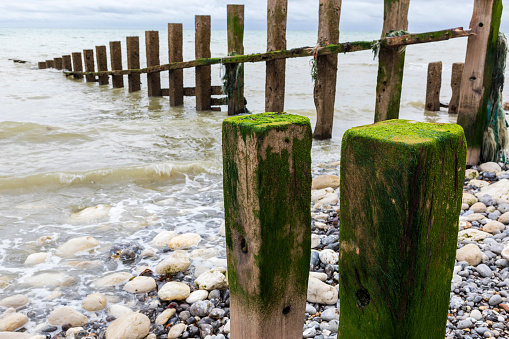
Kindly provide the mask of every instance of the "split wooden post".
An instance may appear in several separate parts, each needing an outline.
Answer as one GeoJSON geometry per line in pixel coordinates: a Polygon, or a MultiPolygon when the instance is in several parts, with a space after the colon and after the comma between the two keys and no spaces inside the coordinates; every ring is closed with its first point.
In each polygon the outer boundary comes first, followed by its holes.
{"type": "MultiPolygon", "coordinates": [[[[159,38],[158,31],[146,31],[145,34],[146,49],[146,53],[147,67],[157,66],[160,64],[159,55],[159,38]]],[[[152,97],[157,96],[161,96],[161,91],[160,72],[155,72],[153,73],[147,73],[147,78],[148,96],[152,97]]]]}
{"type": "Polygon", "coordinates": [[[46,60],[47,69],[48,68],[54,68],[54,61],[52,60],[46,60]]]}
{"type": "MultiPolygon", "coordinates": [[[[331,55],[317,56],[315,60],[316,64],[316,77],[314,87],[314,101],[317,112],[317,119],[313,136],[316,139],[330,139],[332,135],[336,90],[338,55],[336,54],[331,55]]],[[[342,0],[320,0],[319,5],[319,18],[318,45],[323,46],[329,44],[337,44],[339,41],[339,26],[342,0]]]]}
{"type": "Polygon", "coordinates": [[[451,82],[452,94],[451,99],[449,103],[449,107],[448,112],[456,114],[458,111],[460,95],[460,91],[463,71],[464,63],[453,63],[452,67],[451,82]]]}
{"type": "Polygon", "coordinates": [[[429,339],[443,339],[445,335],[451,284],[456,254],[459,215],[461,207],[466,155],[466,142],[462,128],[455,124],[431,124],[402,120],[390,120],[367,126],[352,128],[344,134],[341,152],[339,279],[340,316],[338,338],[421,338],[424,332],[429,339]]]}
{"type": "MultiPolygon", "coordinates": [[[[226,65],[226,78],[227,86],[226,86],[228,106],[228,115],[235,115],[240,113],[244,113],[244,63],[238,63],[236,64],[230,64],[226,65]]],[[[228,45],[228,55],[243,55],[244,53],[243,39],[244,33],[244,5],[227,5],[227,23],[228,45]]]]}
{"type": "Polygon", "coordinates": [[[54,65],[55,69],[60,70],[62,70],[62,67],[63,63],[62,58],[56,57],[58,58],[54,58],[54,65]]]}
{"type": "MultiPolygon", "coordinates": [[[[128,69],[140,69],[139,46],[139,36],[132,36],[126,37],[127,59],[128,69]]],[[[128,92],[135,92],[141,90],[141,77],[139,73],[133,73],[128,75],[128,92]]]]}
{"type": "Polygon", "coordinates": [[[41,69],[46,69],[47,67],[45,60],[44,62],[38,62],[38,68],[41,69]]]}
{"type": "Polygon", "coordinates": [[[75,72],[79,72],[76,74],[74,74],[74,79],[82,79],[83,76],[79,73],[82,73],[83,71],[82,56],[80,52],[73,52],[72,55],[73,71],[75,72]]]}
{"type": "MultiPolygon", "coordinates": [[[[195,15],[195,55],[196,59],[207,58],[211,57],[210,47],[211,33],[211,17],[207,15],[195,15]]],[[[210,110],[211,106],[211,66],[199,66],[195,68],[196,87],[196,109],[199,111],[210,110]]]]}
{"type": "MultiPolygon", "coordinates": [[[[285,73],[286,59],[266,61],[266,75],[265,98],[265,112],[284,112],[285,82],[285,73]]],[[[267,52],[275,51],[286,50],[287,6],[288,0],[269,0],[267,6],[267,52]]]]}
{"type": "MultiPolygon", "coordinates": [[[[107,62],[107,53],[106,46],[102,45],[103,46],[96,46],[96,56],[98,72],[107,71],[108,71],[107,62]]],[[[109,79],[108,75],[99,75],[98,78],[99,85],[105,85],[109,83],[109,79]]]]}
{"type": "Polygon", "coordinates": [[[71,55],[63,55],[62,58],[63,65],[63,69],[69,71],[73,71],[72,63],[71,59],[71,55]]]}
{"type": "MultiPolygon", "coordinates": [[[[178,62],[183,62],[183,26],[179,23],[168,23],[168,43],[169,63],[178,62]]],[[[183,73],[183,69],[174,69],[169,71],[169,96],[170,106],[180,106],[184,104],[184,94],[183,73]]]]}
{"type": "Polygon", "coordinates": [[[425,109],[429,111],[440,111],[440,94],[442,79],[442,61],[429,63],[428,68],[427,82],[426,95],[425,109]]]}
{"type": "MultiPolygon", "coordinates": [[[[405,59],[405,52],[404,47],[387,47],[382,45],[379,52],[379,61],[376,92],[375,117],[375,122],[392,119],[397,119],[399,115],[401,96],[401,92],[405,59]]],[[[408,13],[410,0],[384,0],[384,21],[382,35],[382,39],[391,31],[408,30],[408,13]]]]}
{"type": "Polygon", "coordinates": [[[486,124],[486,118],[495,58],[496,45],[499,31],[502,12],[502,0],[474,0],[474,11],[470,27],[477,34],[469,36],[460,93],[460,103],[458,111],[458,123],[463,127],[468,145],[467,165],[476,165],[480,162],[482,145],[486,124]]]}
{"type": "Polygon", "coordinates": [[[308,280],[311,241],[309,203],[311,196],[311,149],[312,137],[309,119],[301,116],[276,113],[263,113],[255,115],[232,117],[224,120],[222,130],[224,199],[226,230],[226,241],[230,295],[231,337],[251,339],[266,338],[294,339],[301,338],[305,310],[308,280]]]}
{"type": "MultiPolygon", "coordinates": [[[[121,45],[121,41],[111,41],[110,44],[110,55],[111,67],[112,71],[118,70],[122,70],[122,62],[121,45]]],[[[112,82],[113,88],[123,88],[124,86],[123,79],[123,75],[112,75],[112,82]]]]}
{"type": "MultiPolygon", "coordinates": [[[[94,72],[95,70],[94,57],[93,50],[91,49],[87,49],[83,51],[85,66],[85,71],[88,72],[94,72]]],[[[86,82],[94,82],[96,81],[94,75],[86,75],[85,78],[86,78],[86,82]]]]}

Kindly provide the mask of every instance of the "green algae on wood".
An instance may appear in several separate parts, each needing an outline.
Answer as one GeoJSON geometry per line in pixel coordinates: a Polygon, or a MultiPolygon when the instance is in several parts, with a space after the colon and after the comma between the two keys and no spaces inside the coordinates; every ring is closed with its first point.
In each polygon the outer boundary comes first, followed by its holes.
{"type": "Polygon", "coordinates": [[[283,113],[264,113],[262,114],[237,116],[225,119],[223,123],[223,176],[228,272],[231,300],[231,338],[296,338],[301,337],[305,309],[310,255],[311,220],[309,206],[311,195],[311,150],[312,136],[309,118],[283,113]]]}
{"type": "Polygon", "coordinates": [[[431,124],[402,120],[389,120],[379,123],[350,129],[344,134],[341,152],[339,282],[339,294],[341,302],[338,338],[420,338],[443,339],[445,334],[450,288],[456,252],[458,221],[461,203],[466,154],[466,141],[461,127],[454,124],[431,124]]]}

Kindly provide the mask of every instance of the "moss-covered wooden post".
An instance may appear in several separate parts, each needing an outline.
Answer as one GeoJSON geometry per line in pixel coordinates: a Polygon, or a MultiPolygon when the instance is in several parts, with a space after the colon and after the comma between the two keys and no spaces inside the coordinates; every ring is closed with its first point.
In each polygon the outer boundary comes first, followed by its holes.
{"type": "MultiPolygon", "coordinates": [[[[392,119],[397,119],[399,116],[402,83],[405,59],[405,47],[387,47],[382,45],[379,52],[379,61],[376,92],[375,117],[375,122],[392,119]]],[[[392,31],[408,30],[408,13],[410,0],[384,0],[384,21],[382,34],[382,38],[392,31]]]]}
{"type": "MultiPolygon", "coordinates": [[[[168,23],[168,41],[169,63],[178,62],[183,62],[183,25],[180,23],[168,23]]],[[[184,103],[184,92],[183,73],[183,69],[174,69],[169,71],[169,98],[170,106],[182,106],[184,103]]]]}
{"type": "MultiPolygon", "coordinates": [[[[83,52],[85,67],[85,71],[88,72],[95,72],[94,54],[92,49],[84,49],[83,52]]],[[[85,76],[86,82],[95,82],[95,76],[93,75],[87,75],[85,76]]]]}
{"type": "Polygon", "coordinates": [[[58,57],[54,58],[54,65],[55,69],[60,70],[62,70],[62,63],[63,65],[62,59],[61,57],[58,57]]]}
{"type": "MultiPolygon", "coordinates": [[[[99,72],[104,71],[108,71],[107,62],[107,50],[105,45],[101,45],[103,46],[96,46],[96,54],[97,68],[99,72]]],[[[98,76],[98,81],[99,85],[105,85],[109,83],[109,79],[108,75],[100,75],[102,76],[98,76]]]]}
{"type": "Polygon", "coordinates": [[[290,339],[301,338],[305,309],[310,257],[310,237],[311,159],[310,155],[312,139],[309,118],[283,113],[263,113],[261,114],[226,118],[223,123],[223,174],[228,274],[230,293],[231,337],[251,339],[268,338],[290,339]]]}
{"type": "MultiPolygon", "coordinates": [[[[336,90],[338,54],[318,56],[315,61],[316,63],[316,76],[314,88],[314,101],[317,113],[317,119],[313,137],[316,139],[330,139],[332,135],[336,90]]],[[[341,0],[320,0],[319,5],[319,21],[318,44],[322,46],[329,44],[337,44],[339,41],[339,26],[341,7],[341,0]]]]}
{"type": "Polygon", "coordinates": [[[451,86],[452,92],[451,99],[449,105],[448,112],[452,114],[457,114],[459,105],[460,96],[460,92],[464,63],[453,63],[452,67],[451,78],[451,86]]]}
{"type": "MultiPolygon", "coordinates": [[[[244,113],[244,65],[240,63],[236,64],[226,64],[226,75],[227,87],[226,85],[228,108],[228,115],[235,115],[240,113],[244,113]]],[[[244,53],[243,39],[244,33],[244,5],[227,5],[227,21],[228,43],[228,55],[243,55],[244,53]]]]}
{"type": "MultiPolygon", "coordinates": [[[[196,80],[195,89],[196,109],[199,111],[210,110],[211,106],[211,66],[199,66],[195,68],[195,78],[196,80]]],[[[196,59],[207,58],[211,57],[210,47],[211,35],[211,17],[208,15],[195,15],[195,55],[196,59]]]]}
{"type": "Polygon", "coordinates": [[[80,52],[73,52],[72,55],[72,59],[73,67],[74,72],[77,72],[77,74],[74,74],[74,79],[82,79],[82,75],[79,73],[83,72],[83,69],[82,56],[80,52]]]}
{"type": "Polygon", "coordinates": [[[390,120],[371,125],[352,128],[344,134],[341,152],[339,281],[340,313],[338,338],[403,338],[407,339],[416,338],[443,339],[445,335],[451,284],[456,253],[458,225],[458,218],[461,206],[466,154],[466,142],[462,128],[455,124],[430,124],[404,120],[390,120]]]}
{"type": "Polygon", "coordinates": [[[72,66],[72,62],[71,55],[63,55],[62,58],[63,66],[63,70],[71,71],[73,70],[72,66]]]}
{"type": "Polygon", "coordinates": [[[464,129],[468,146],[467,165],[476,165],[480,162],[482,145],[486,124],[486,119],[493,69],[495,62],[496,47],[502,12],[502,0],[475,0],[474,5],[474,13],[469,27],[477,34],[469,36],[460,93],[460,103],[458,111],[458,122],[464,129]]]}
{"type": "MultiPolygon", "coordinates": [[[[130,36],[126,37],[127,59],[128,69],[140,69],[139,44],[139,36],[130,36]]],[[[128,89],[129,93],[139,91],[141,88],[141,78],[139,73],[132,73],[128,75],[128,89]]]]}
{"type": "Polygon", "coordinates": [[[442,62],[442,61],[429,63],[428,68],[426,95],[425,109],[429,111],[440,111],[440,94],[442,79],[442,62]]]}
{"type": "MultiPolygon", "coordinates": [[[[111,41],[110,44],[110,57],[111,67],[112,71],[118,70],[122,70],[122,62],[121,45],[121,41],[111,41]]],[[[112,82],[113,88],[123,88],[124,86],[123,79],[123,75],[112,75],[112,82]]]]}

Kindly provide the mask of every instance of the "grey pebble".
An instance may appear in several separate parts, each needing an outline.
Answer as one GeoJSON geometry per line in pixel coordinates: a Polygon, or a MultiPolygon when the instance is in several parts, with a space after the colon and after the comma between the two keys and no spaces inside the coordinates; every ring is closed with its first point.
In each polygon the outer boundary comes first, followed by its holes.
{"type": "Polygon", "coordinates": [[[499,304],[503,301],[501,296],[497,294],[495,294],[490,298],[488,303],[492,306],[495,306],[499,304]]]}
{"type": "Polygon", "coordinates": [[[488,278],[493,276],[493,271],[485,264],[481,264],[476,267],[476,270],[481,276],[486,277],[488,278]]]}

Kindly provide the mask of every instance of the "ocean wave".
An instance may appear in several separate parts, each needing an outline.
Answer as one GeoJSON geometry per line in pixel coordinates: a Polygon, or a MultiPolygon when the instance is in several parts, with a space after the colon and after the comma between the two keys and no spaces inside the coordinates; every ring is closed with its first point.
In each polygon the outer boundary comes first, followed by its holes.
{"type": "Polygon", "coordinates": [[[43,142],[55,140],[90,140],[90,137],[86,135],[78,133],[64,131],[62,128],[53,126],[39,124],[31,122],[23,122],[5,121],[0,123],[0,140],[5,140],[12,139],[17,141],[21,140],[35,142],[43,142]]]}

